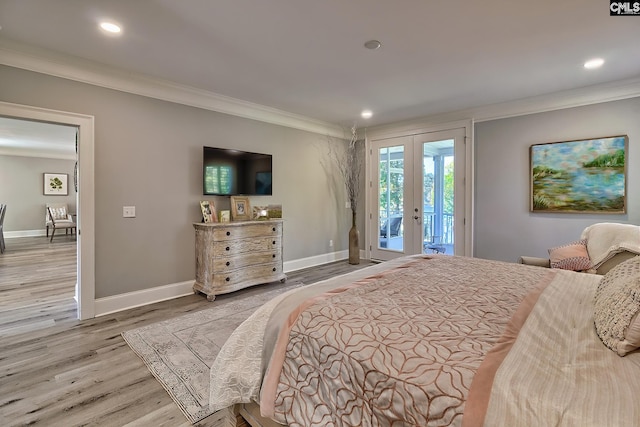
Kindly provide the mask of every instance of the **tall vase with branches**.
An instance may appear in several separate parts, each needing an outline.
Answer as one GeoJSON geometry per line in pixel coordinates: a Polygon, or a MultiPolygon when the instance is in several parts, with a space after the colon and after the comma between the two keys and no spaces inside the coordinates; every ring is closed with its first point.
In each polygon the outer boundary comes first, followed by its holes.
{"type": "Polygon", "coordinates": [[[352,225],[349,234],[349,264],[360,264],[359,233],[357,226],[357,209],[360,196],[361,186],[361,177],[363,164],[364,160],[363,155],[360,151],[356,125],[354,124],[351,129],[351,134],[344,152],[331,150],[330,154],[345,184],[347,198],[350,205],[352,216],[352,225]]]}

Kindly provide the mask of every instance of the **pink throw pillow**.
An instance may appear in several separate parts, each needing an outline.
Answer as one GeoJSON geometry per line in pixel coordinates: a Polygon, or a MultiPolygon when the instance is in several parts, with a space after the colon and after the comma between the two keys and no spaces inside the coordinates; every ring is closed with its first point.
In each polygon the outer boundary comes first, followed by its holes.
{"type": "Polygon", "coordinates": [[[577,271],[589,270],[593,267],[587,251],[586,244],[586,240],[582,240],[549,249],[550,263],[551,268],[556,268],[577,271]]]}

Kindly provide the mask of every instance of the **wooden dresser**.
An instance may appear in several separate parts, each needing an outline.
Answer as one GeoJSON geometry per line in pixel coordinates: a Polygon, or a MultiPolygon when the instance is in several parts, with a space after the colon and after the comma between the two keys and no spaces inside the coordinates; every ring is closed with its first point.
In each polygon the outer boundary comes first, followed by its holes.
{"type": "Polygon", "coordinates": [[[208,301],[213,301],[216,295],[235,291],[254,285],[287,280],[283,270],[282,247],[282,220],[266,220],[264,221],[249,221],[218,223],[194,223],[196,234],[196,280],[193,286],[194,292],[206,293],[208,301]]]}

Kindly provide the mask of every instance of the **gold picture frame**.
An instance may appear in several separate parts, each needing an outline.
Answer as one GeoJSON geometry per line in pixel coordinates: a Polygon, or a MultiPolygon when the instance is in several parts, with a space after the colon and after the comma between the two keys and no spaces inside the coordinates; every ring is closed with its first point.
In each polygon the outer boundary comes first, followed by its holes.
{"type": "Polygon", "coordinates": [[[621,214],[626,213],[627,185],[628,135],[616,136],[559,142],[535,144],[530,147],[530,212],[621,214]]]}
{"type": "Polygon", "coordinates": [[[249,198],[245,196],[231,196],[231,215],[233,221],[243,221],[251,219],[252,212],[250,204],[249,198]]]}

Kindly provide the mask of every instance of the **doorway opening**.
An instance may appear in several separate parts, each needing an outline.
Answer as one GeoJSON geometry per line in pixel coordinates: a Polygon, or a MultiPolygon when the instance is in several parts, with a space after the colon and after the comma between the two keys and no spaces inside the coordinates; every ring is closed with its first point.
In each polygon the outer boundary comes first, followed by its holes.
{"type": "Polygon", "coordinates": [[[78,191],[76,200],[77,226],[76,255],[76,272],[77,282],[75,292],[75,298],[77,302],[77,317],[82,320],[95,317],[95,243],[94,234],[95,230],[94,166],[94,120],[92,116],[46,109],[30,106],[0,102],[0,117],[63,125],[77,128],[77,157],[78,161],[77,180],[78,191]]]}

